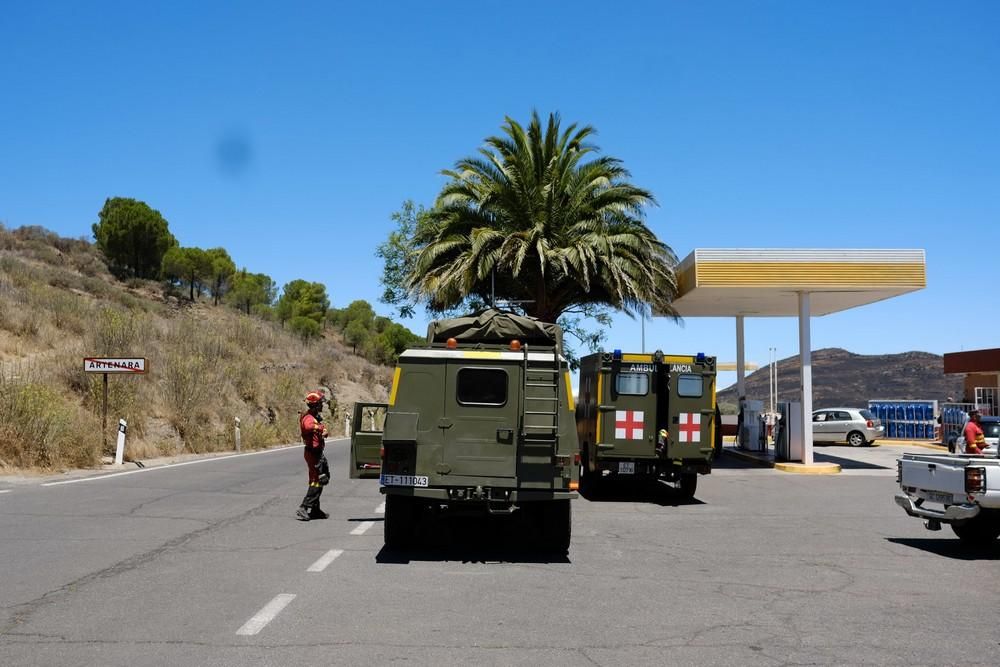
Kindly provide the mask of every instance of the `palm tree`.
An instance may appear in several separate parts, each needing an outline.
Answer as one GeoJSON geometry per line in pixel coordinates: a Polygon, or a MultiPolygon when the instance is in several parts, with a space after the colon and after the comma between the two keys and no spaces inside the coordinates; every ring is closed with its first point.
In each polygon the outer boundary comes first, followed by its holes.
{"type": "Polygon", "coordinates": [[[526,129],[508,116],[502,128],[504,135],[488,137],[478,155],[458,161],[454,169],[442,172],[451,179],[442,189],[426,224],[415,232],[416,259],[407,286],[438,311],[458,306],[470,298],[489,303],[491,295],[520,304],[525,313],[553,323],[563,314],[578,308],[609,306],[633,315],[651,308],[658,314],[676,316],[670,304],[677,292],[674,253],[643,223],[644,208],[655,203],[651,193],[628,183],[629,173],[616,158],[590,156],[599,150],[587,140],[596,130],[574,124],[561,131],[559,115],[551,114],[544,129],[536,111],[526,129]]]}

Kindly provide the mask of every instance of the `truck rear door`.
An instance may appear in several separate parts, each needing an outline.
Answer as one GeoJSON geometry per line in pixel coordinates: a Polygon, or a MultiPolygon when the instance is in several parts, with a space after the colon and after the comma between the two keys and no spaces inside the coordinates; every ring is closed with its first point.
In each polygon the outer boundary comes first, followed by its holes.
{"type": "Polygon", "coordinates": [[[709,371],[707,366],[692,360],[680,362],[672,361],[670,365],[669,400],[670,419],[669,428],[670,444],[668,450],[668,457],[674,459],[685,459],[706,458],[713,450],[713,442],[715,414],[714,396],[715,392],[715,375],[714,370],[709,371]]]}
{"type": "Polygon", "coordinates": [[[598,442],[612,444],[612,448],[599,450],[599,454],[615,458],[632,458],[653,457],[655,453],[656,421],[656,403],[657,397],[654,393],[656,365],[652,363],[631,363],[623,361],[612,363],[610,371],[602,371],[603,395],[600,399],[602,406],[601,412],[602,422],[598,442]]]}
{"type": "Polygon", "coordinates": [[[444,415],[439,424],[443,432],[444,448],[442,471],[447,475],[514,479],[516,470],[516,441],[520,366],[512,363],[504,363],[496,352],[497,364],[480,363],[486,359],[477,357],[477,363],[463,363],[462,359],[449,360],[444,415]]]}
{"type": "Polygon", "coordinates": [[[350,453],[349,473],[351,478],[378,477],[380,470],[380,456],[384,424],[388,406],[384,403],[356,403],[354,407],[350,453]]]}

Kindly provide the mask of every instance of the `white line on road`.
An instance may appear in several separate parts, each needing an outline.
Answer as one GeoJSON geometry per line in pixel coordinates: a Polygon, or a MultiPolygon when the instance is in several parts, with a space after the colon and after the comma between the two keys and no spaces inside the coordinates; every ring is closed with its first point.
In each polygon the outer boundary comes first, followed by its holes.
{"type": "Polygon", "coordinates": [[[350,534],[355,535],[361,535],[363,534],[374,525],[374,521],[365,521],[360,523],[357,527],[352,530],[350,534]]]}
{"type": "Polygon", "coordinates": [[[254,635],[258,633],[286,607],[297,596],[294,594],[279,594],[266,605],[255,615],[244,624],[236,633],[238,635],[254,635]]]}
{"type": "Polygon", "coordinates": [[[10,489],[3,489],[5,490],[0,490],[0,494],[7,493],[8,493],[12,490],[10,489]]]}
{"type": "Polygon", "coordinates": [[[386,503],[382,502],[375,510],[376,515],[377,514],[384,514],[385,512],[386,503]]]}
{"type": "Polygon", "coordinates": [[[343,550],[339,549],[332,549],[321,557],[306,570],[309,572],[321,572],[332,562],[341,555],[343,554],[343,550]]]}
{"type": "Polygon", "coordinates": [[[148,468],[139,469],[81,478],[45,483],[41,485],[45,487],[62,485],[99,480],[103,480],[115,477],[151,472],[164,469],[236,458],[284,451],[301,447],[301,445],[294,445],[286,447],[274,448],[266,450],[195,460],[148,468]]]}

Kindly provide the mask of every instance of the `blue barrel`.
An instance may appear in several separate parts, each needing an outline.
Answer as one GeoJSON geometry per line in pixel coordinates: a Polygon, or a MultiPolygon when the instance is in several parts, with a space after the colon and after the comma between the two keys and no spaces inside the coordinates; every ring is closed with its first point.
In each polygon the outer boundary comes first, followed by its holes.
{"type": "Polygon", "coordinates": [[[904,421],[906,418],[906,406],[902,403],[898,403],[895,407],[895,419],[898,421],[904,421]]]}
{"type": "Polygon", "coordinates": [[[915,416],[916,404],[912,403],[905,403],[905,417],[907,421],[912,421],[918,418],[915,416]]]}
{"type": "Polygon", "coordinates": [[[886,430],[887,436],[890,438],[896,438],[896,421],[890,421],[887,425],[886,430]]]}
{"type": "Polygon", "coordinates": [[[915,427],[916,425],[912,422],[907,422],[905,430],[905,437],[908,439],[913,439],[915,436],[915,427]]]}

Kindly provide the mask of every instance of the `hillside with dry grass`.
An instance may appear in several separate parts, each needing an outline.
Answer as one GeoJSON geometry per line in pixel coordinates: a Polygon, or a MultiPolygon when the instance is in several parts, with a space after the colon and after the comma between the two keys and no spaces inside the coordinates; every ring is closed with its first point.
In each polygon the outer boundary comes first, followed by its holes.
{"type": "Polygon", "coordinates": [[[84,356],[145,357],[149,371],[144,376],[109,375],[108,443],[113,447],[118,418],[128,421],[127,454],[134,458],[234,449],[234,418],[240,418],[243,450],[297,441],[297,418],[307,390],[325,386],[333,399],[326,417],[334,433],[342,433],[344,417],[358,400],[386,400],[392,370],[355,356],[333,329],[324,330],[318,340],[305,341],[277,325],[224,306],[188,302],[154,281],[134,280],[123,283],[112,276],[95,246],[83,239],[65,239],[40,228],[7,229],[0,225],[0,469],[59,469],[97,465],[106,454],[101,424],[102,374],[83,371],[84,356]]]}

